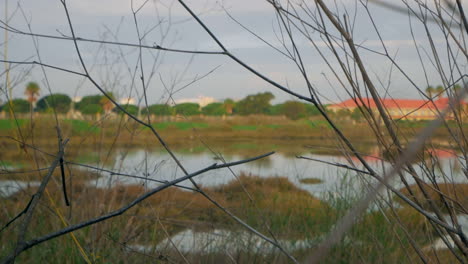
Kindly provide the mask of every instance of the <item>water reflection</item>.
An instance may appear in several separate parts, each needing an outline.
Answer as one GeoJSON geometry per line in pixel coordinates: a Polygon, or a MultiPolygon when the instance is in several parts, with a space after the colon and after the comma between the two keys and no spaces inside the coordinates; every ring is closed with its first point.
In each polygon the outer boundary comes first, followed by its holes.
{"type": "MultiPolygon", "coordinates": [[[[230,168],[221,169],[207,172],[193,179],[202,186],[216,186],[225,184],[235,179],[233,173],[238,176],[242,173],[249,175],[256,175],[262,177],[286,177],[296,186],[307,191],[316,196],[324,193],[337,192],[344,186],[353,190],[360,192],[365,184],[374,181],[368,176],[358,177],[354,171],[319,162],[301,159],[295,157],[288,154],[277,153],[264,159],[230,168]],[[301,180],[309,178],[317,179],[319,183],[315,184],[302,183],[301,180]]],[[[114,166],[108,168],[117,172],[142,176],[161,181],[169,181],[184,175],[168,154],[159,151],[149,152],[141,149],[128,152],[123,152],[115,157],[114,166]]],[[[180,161],[189,172],[198,170],[216,163],[229,162],[245,159],[245,156],[233,154],[220,157],[210,152],[200,152],[192,153],[184,151],[176,154],[180,161]]],[[[159,183],[114,175],[105,175],[89,183],[101,187],[111,187],[116,184],[146,184],[150,187],[155,187],[159,183]]],[[[459,171],[454,170],[458,161],[451,155],[447,156],[448,151],[439,151],[445,154],[440,157],[440,168],[456,182],[460,182],[464,180],[459,171]]],[[[338,163],[350,165],[354,164],[357,168],[363,169],[355,158],[346,158],[342,156],[310,154],[305,156],[331,163],[338,163]]],[[[365,158],[374,168],[378,172],[388,171],[390,166],[375,152],[365,158]]],[[[182,186],[192,187],[190,181],[181,182],[182,186]]],[[[393,187],[399,188],[404,187],[396,180],[393,187]]],[[[416,172],[422,172],[423,168],[415,166],[416,172]]],[[[409,178],[409,184],[413,183],[409,178]]]]}
{"type": "MultiPolygon", "coordinates": [[[[175,247],[182,253],[199,253],[203,254],[222,253],[234,254],[241,251],[268,254],[279,250],[270,243],[251,233],[244,231],[234,231],[219,229],[215,229],[211,231],[203,232],[197,232],[191,229],[187,229],[169,238],[166,238],[155,247],[140,245],[131,245],[132,249],[148,253],[154,251],[166,251],[175,247]]],[[[306,240],[278,240],[277,242],[286,250],[290,252],[296,250],[310,248],[318,241],[306,240]]]]}
{"type": "Polygon", "coordinates": [[[13,195],[13,194],[22,190],[26,188],[38,186],[41,183],[37,182],[17,181],[15,180],[3,180],[1,181],[0,182],[0,197],[7,197],[13,195]]]}

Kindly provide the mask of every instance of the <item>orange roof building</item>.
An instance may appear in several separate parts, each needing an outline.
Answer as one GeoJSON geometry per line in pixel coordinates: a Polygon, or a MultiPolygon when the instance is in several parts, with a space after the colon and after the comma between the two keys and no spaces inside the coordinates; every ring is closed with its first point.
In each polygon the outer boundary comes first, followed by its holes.
{"type": "MultiPolygon", "coordinates": [[[[449,98],[441,98],[432,101],[408,99],[381,99],[382,104],[385,108],[390,116],[394,119],[426,120],[429,120],[437,118],[438,114],[446,108],[449,102],[449,98]]],[[[358,107],[365,106],[372,111],[377,113],[377,107],[375,101],[370,98],[364,98],[360,99],[349,99],[337,104],[328,105],[327,109],[336,112],[344,110],[352,111],[358,107]]],[[[453,115],[449,115],[447,119],[453,119],[453,115]]],[[[466,107],[466,101],[461,103],[466,107]]]]}

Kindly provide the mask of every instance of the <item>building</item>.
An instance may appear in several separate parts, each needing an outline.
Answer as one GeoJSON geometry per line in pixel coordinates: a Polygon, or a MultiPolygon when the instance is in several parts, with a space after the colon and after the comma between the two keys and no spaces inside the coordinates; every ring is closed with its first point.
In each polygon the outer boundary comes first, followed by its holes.
{"type": "MultiPolygon", "coordinates": [[[[423,120],[430,120],[438,117],[438,113],[444,110],[447,106],[449,102],[449,98],[440,98],[432,101],[407,99],[381,99],[382,104],[387,111],[388,114],[394,119],[423,120]]],[[[349,99],[337,104],[328,105],[327,109],[334,112],[337,112],[341,110],[347,110],[351,112],[358,107],[365,106],[375,113],[378,113],[377,107],[375,101],[370,98],[364,98],[360,99],[349,99]]],[[[453,115],[449,113],[447,119],[453,119],[453,115]]],[[[462,101],[462,107],[466,107],[467,103],[462,101]]]]}
{"type": "Polygon", "coordinates": [[[134,105],[136,102],[135,98],[131,97],[123,97],[125,98],[121,98],[118,102],[119,102],[119,104],[125,105],[129,104],[130,105],[134,105]]]}

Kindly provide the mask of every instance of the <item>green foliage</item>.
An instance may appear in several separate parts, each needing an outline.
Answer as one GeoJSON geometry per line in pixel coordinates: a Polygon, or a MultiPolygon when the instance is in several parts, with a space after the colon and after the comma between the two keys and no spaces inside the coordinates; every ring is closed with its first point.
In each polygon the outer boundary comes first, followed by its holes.
{"type": "Polygon", "coordinates": [[[352,112],[351,114],[351,118],[356,121],[360,121],[362,120],[364,116],[363,115],[357,106],[352,112]]]}
{"type": "Polygon", "coordinates": [[[222,103],[211,103],[202,108],[202,112],[204,115],[217,116],[221,116],[226,114],[227,113],[225,107],[226,106],[222,103]]]}
{"type": "Polygon", "coordinates": [[[97,104],[89,104],[87,105],[81,106],[79,111],[83,114],[89,115],[94,114],[103,113],[103,109],[101,105],[97,104]]]}
{"type": "Polygon", "coordinates": [[[233,109],[234,109],[236,103],[232,99],[228,98],[224,100],[223,105],[224,108],[227,114],[230,115],[233,113],[233,109]]]}
{"type": "Polygon", "coordinates": [[[27,97],[28,102],[32,104],[37,101],[37,95],[39,95],[40,88],[38,84],[35,82],[29,82],[26,87],[25,94],[27,97]]]}
{"type": "Polygon", "coordinates": [[[245,98],[240,101],[235,105],[234,112],[241,115],[258,114],[267,114],[270,106],[270,101],[274,98],[273,94],[269,92],[260,93],[253,95],[249,95],[245,98]]]}
{"type": "Polygon", "coordinates": [[[83,113],[84,108],[85,108],[89,105],[99,105],[101,106],[100,102],[103,96],[101,95],[92,95],[88,96],[84,96],[81,100],[81,101],[75,104],[75,109],[78,110],[83,113]]]}
{"type": "Polygon", "coordinates": [[[428,126],[430,122],[431,121],[425,120],[397,120],[396,123],[397,123],[399,127],[414,128],[423,128],[428,126]]]}
{"type": "Polygon", "coordinates": [[[318,110],[316,106],[310,103],[303,103],[303,104],[305,107],[306,112],[307,116],[316,116],[320,115],[320,111],[318,110]]]}
{"type": "Polygon", "coordinates": [[[425,90],[425,91],[429,97],[432,97],[433,95],[436,91],[434,87],[432,86],[428,86],[425,90]]]}
{"type": "Polygon", "coordinates": [[[53,110],[51,109],[55,109],[56,112],[61,113],[65,113],[69,111],[71,103],[71,99],[68,95],[62,94],[56,93],[58,94],[52,94],[44,97],[40,99],[37,103],[36,110],[42,112],[48,112],[53,110]]]}
{"type": "Polygon", "coordinates": [[[435,89],[435,91],[439,94],[443,92],[444,92],[445,89],[444,88],[442,85],[438,85],[435,89]]]}
{"type": "Polygon", "coordinates": [[[274,105],[271,105],[268,109],[267,114],[270,115],[279,115],[283,114],[280,112],[282,112],[283,104],[278,104],[274,105]]]}
{"type": "MultiPolygon", "coordinates": [[[[139,110],[139,107],[135,105],[128,104],[126,105],[122,105],[122,108],[130,114],[133,115],[137,115],[139,110]]],[[[116,107],[113,111],[121,115],[125,113],[124,112],[120,110],[120,109],[116,107]]]]}
{"type": "Polygon", "coordinates": [[[283,104],[283,106],[280,112],[289,118],[293,120],[297,120],[306,116],[306,108],[304,104],[300,102],[294,101],[288,101],[283,104]]]}
{"type": "Polygon", "coordinates": [[[154,104],[152,105],[151,105],[147,108],[142,111],[143,114],[152,114],[162,116],[168,116],[173,114],[174,113],[174,109],[170,106],[165,104],[154,104]]]}
{"type": "Polygon", "coordinates": [[[25,113],[30,112],[30,104],[27,100],[21,99],[14,99],[9,102],[6,102],[2,107],[2,111],[9,112],[10,112],[10,107],[14,113],[25,113]]]}
{"type": "Polygon", "coordinates": [[[453,91],[457,94],[459,94],[461,92],[462,88],[463,87],[459,84],[455,84],[453,87],[453,91]]]}
{"type": "Polygon", "coordinates": [[[178,114],[188,116],[197,115],[201,113],[199,104],[195,103],[182,103],[175,106],[174,107],[175,113],[178,114]]]}

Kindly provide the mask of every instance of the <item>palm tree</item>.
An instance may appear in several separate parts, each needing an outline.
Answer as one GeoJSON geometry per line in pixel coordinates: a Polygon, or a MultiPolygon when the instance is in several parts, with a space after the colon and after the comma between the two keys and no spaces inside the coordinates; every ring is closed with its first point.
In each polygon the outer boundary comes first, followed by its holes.
{"type": "Polygon", "coordinates": [[[235,102],[231,99],[229,98],[224,101],[223,106],[225,109],[226,113],[230,115],[231,113],[232,115],[234,104],[235,106],[235,102]]]}
{"type": "Polygon", "coordinates": [[[455,84],[453,87],[453,89],[456,95],[459,95],[461,91],[461,87],[462,88],[460,84],[455,84]]]}
{"type": "Polygon", "coordinates": [[[434,87],[430,86],[428,86],[425,91],[427,93],[428,97],[432,98],[433,94],[435,91],[434,87]]]}
{"type": "Polygon", "coordinates": [[[25,94],[27,96],[27,100],[30,104],[32,110],[33,109],[37,100],[39,93],[40,89],[39,85],[35,82],[30,82],[26,85],[25,94]]]}
{"type": "Polygon", "coordinates": [[[443,86],[439,85],[435,88],[435,92],[437,93],[438,100],[439,99],[443,96],[444,89],[445,90],[443,86]]]}
{"type": "MultiPolygon", "coordinates": [[[[101,97],[100,103],[103,108],[105,113],[108,114],[114,108],[114,104],[113,103],[108,97],[104,96],[101,97]]],[[[115,97],[112,92],[107,92],[106,94],[111,98],[114,100],[115,100],[115,97]]]]}

